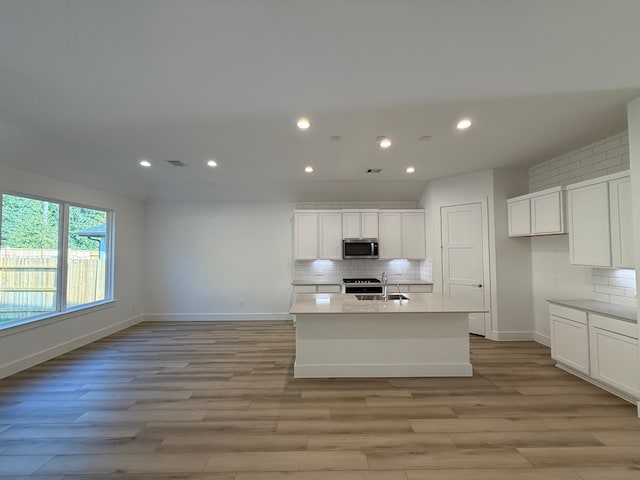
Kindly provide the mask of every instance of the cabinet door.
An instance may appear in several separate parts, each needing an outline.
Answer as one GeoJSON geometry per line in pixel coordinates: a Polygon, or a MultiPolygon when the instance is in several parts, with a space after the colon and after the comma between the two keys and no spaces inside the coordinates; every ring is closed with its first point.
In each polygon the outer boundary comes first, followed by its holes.
{"type": "Polygon", "coordinates": [[[558,191],[538,196],[531,197],[531,231],[532,235],[554,234],[564,233],[563,214],[562,192],[558,191]]]}
{"type": "Polygon", "coordinates": [[[323,259],[327,259],[338,260],[342,259],[342,213],[320,213],[318,215],[320,232],[319,233],[320,241],[318,258],[323,259]]]}
{"type": "Polygon", "coordinates": [[[363,212],[361,215],[361,230],[362,238],[378,238],[379,233],[378,230],[378,212],[363,212]]]}
{"type": "Polygon", "coordinates": [[[357,212],[342,212],[342,218],[343,238],[363,238],[361,234],[361,214],[357,212]]]}
{"type": "Polygon", "coordinates": [[[402,258],[402,217],[400,213],[392,212],[379,212],[379,255],[380,259],[387,259],[402,258]]]}
{"type": "Polygon", "coordinates": [[[619,390],[636,395],[640,393],[638,365],[638,353],[637,340],[626,336],[597,328],[590,327],[591,376],[619,390]]]}
{"type": "Polygon", "coordinates": [[[585,374],[590,374],[589,359],[588,325],[553,315],[551,315],[551,357],[559,362],[585,374]]]}
{"type": "Polygon", "coordinates": [[[295,259],[300,260],[313,260],[318,258],[318,215],[315,213],[300,213],[294,215],[294,233],[295,255],[295,259]]]}
{"type": "Polygon", "coordinates": [[[579,265],[600,266],[611,266],[611,255],[609,214],[609,202],[608,183],[604,182],[568,190],[568,214],[570,249],[570,263],[579,265]]]}
{"type": "Polygon", "coordinates": [[[424,259],[426,255],[426,244],[425,219],[423,211],[413,213],[403,213],[403,229],[402,233],[403,241],[403,250],[401,258],[414,259],[424,259]]]}
{"type": "Polygon", "coordinates": [[[619,267],[635,268],[634,256],[633,225],[630,177],[625,177],[620,179],[614,180],[609,182],[611,224],[611,238],[612,266],[619,267]]]}
{"type": "Polygon", "coordinates": [[[530,200],[529,197],[525,199],[512,201],[508,201],[508,232],[509,236],[526,236],[531,234],[530,200]]]}

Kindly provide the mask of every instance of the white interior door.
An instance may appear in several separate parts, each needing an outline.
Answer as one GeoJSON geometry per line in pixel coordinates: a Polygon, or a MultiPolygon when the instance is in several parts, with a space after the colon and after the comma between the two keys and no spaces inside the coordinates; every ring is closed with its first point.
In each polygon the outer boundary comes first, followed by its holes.
{"type": "MultiPolygon", "coordinates": [[[[442,257],[443,293],[455,298],[484,308],[488,301],[486,297],[488,290],[485,286],[484,235],[481,203],[441,207],[442,257]]],[[[474,334],[485,335],[485,313],[474,313],[469,315],[470,332],[474,334]]]]}

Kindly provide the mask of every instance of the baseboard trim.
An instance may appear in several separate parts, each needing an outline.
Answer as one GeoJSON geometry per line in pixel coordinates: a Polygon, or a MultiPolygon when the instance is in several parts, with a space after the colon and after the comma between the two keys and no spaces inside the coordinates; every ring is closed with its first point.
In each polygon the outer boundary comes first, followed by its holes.
{"type": "Polygon", "coordinates": [[[422,364],[301,364],[295,362],[294,367],[294,378],[337,378],[370,377],[472,377],[472,367],[471,363],[422,364]]]}
{"type": "Polygon", "coordinates": [[[192,314],[183,313],[185,314],[144,314],[144,321],[234,321],[293,321],[294,316],[287,313],[224,313],[192,314]]]}
{"type": "Polygon", "coordinates": [[[597,380],[589,376],[577,371],[570,367],[560,363],[556,363],[556,367],[569,373],[610,393],[631,403],[639,406],[639,417],[640,415],[640,398],[633,394],[621,391],[597,380]]]}
{"type": "Polygon", "coordinates": [[[143,315],[139,315],[113,325],[63,343],[19,359],[5,365],[0,366],[0,379],[4,378],[19,372],[76,349],[112,334],[137,324],[144,320],[143,315]]]}
{"type": "Polygon", "coordinates": [[[543,345],[550,348],[551,344],[549,336],[540,334],[540,333],[535,332],[537,333],[534,333],[534,341],[543,345]]]}

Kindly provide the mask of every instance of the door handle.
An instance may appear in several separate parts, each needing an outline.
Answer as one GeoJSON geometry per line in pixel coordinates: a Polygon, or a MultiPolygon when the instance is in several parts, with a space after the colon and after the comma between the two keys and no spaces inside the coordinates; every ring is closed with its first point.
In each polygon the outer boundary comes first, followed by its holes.
{"type": "Polygon", "coordinates": [[[483,285],[481,284],[475,285],[479,288],[482,288],[483,285]]]}

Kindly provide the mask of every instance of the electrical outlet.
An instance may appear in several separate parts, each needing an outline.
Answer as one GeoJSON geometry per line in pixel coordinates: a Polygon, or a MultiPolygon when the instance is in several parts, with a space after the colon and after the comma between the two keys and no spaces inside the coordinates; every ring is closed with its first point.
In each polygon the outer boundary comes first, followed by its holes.
{"type": "Polygon", "coordinates": [[[238,307],[241,308],[245,307],[244,306],[244,299],[239,299],[238,303],[238,307]]]}

